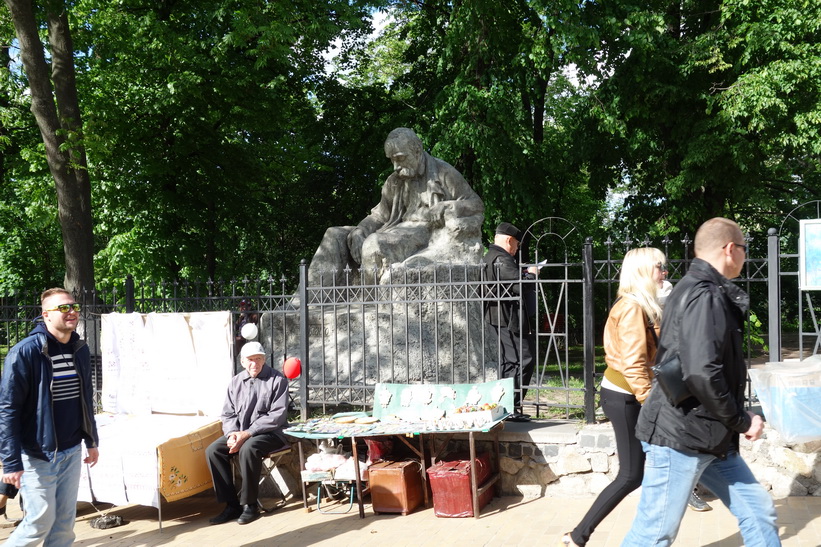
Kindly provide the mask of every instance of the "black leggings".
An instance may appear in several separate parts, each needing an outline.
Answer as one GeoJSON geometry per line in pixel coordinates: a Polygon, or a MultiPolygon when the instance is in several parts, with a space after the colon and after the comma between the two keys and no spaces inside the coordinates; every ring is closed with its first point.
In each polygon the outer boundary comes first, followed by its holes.
{"type": "Polygon", "coordinates": [[[629,494],[638,488],[642,483],[645,457],[640,441],[635,437],[635,430],[641,406],[633,394],[626,394],[605,388],[601,388],[601,405],[605,414],[612,423],[616,441],[619,470],[615,480],[601,492],[582,520],[571,533],[571,537],[577,545],[584,546],[599,523],[629,494]]]}

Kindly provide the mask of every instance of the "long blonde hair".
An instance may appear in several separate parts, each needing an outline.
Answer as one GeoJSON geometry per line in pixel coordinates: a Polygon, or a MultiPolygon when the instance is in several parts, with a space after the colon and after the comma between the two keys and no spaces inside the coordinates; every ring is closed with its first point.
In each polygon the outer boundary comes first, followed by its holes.
{"type": "Polygon", "coordinates": [[[664,264],[666,259],[664,253],[656,248],[646,247],[632,249],[627,252],[623,260],[620,277],[619,287],[617,295],[635,300],[654,324],[660,324],[662,312],[657,296],[659,287],[653,276],[654,270],[658,264],[664,264]]]}

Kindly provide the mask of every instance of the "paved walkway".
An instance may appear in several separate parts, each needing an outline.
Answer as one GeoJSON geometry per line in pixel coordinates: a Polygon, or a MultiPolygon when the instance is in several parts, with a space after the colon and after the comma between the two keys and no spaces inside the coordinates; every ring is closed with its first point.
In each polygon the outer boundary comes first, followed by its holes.
{"type": "MultiPolygon", "coordinates": [[[[409,515],[376,515],[366,506],[366,518],[360,519],[355,509],[347,514],[323,514],[316,511],[304,512],[301,502],[296,501],[245,526],[229,523],[217,526],[209,526],[208,519],[221,510],[215,505],[211,492],[163,505],[163,531],[159,532],[156,509],[130,505],[111,510],[130,522],[126,525],[108,530],[95,530],[87,522],[97,515],[88,504],[81,504],[76,526],[77,546],[156,546],[163,545],[209,547],[216,546],[256,546],[301,547],[310,545],[380,547],[461,545],[480,546],[557,546],[561,533],[571,528],[593,502],[591,497],[570,499],[544,498],[527,501],[510,497],[496,498],[484,511],[481,518],[437,518],[431,509],[421,509],[409,515]]],[[[676,547],[740,547],[742,543],[735,520],[720,502],[713,502],[714,510],[706,513],[686,512],[676,547]]],[[[792,497],[776,500],[782,543],[788,547],[821,547],[821,497],[792,497]]],[[[619,545],[633,518],[638,497],[633,493],[599,527],[589,543],[589,547],[613,547],[619,545]]],[[[10,516],[19,515],[18,503],[12,501],[9,505],[10,516]]],[[[10,529],[1,529],[0,540],[5,540],[10,533],[10,529]]]]}

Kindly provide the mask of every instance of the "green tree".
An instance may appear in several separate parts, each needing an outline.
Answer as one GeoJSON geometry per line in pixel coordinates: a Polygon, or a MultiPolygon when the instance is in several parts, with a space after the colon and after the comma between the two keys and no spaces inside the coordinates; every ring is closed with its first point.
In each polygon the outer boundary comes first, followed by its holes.
{"type": "Polygon", "coordinates": [[[93,233],[91,210],[91,189],[82,134],[82,125],[75,78],[72,38],[66,8],[62,1],[54,0],[45,4],[43,13],[37,14],[32,0],[6,0],[19,45],[21,59],[31,99],[31,110],[37,123],[45,149],[45,156],[56,187],[58,215],[62,235],[65,263],[64,286],[70,290],[94,288],[93,233]],[[48,30],[49,55],[48,59],[38,31],[44,23],[48,30]]]}
{"type": "Polygon", "coordinates": [[[303,242],[325,226],[323,205],[333,198],[313,187],[323,153],[323,122],[315,99],[318,88],[326,81],[324,52],[340,35],[355,41],[370,29],[364,2],[329,1],[264,2],[200,0],[196,1],[111,3],[103,6],[91,1],[78,4],[86,32],[79,36],[82,96],[93,141],[89,145],[99,186],[95,194],[99,233],[104,246],[97,255],[103,278],[120,278],[127,272],[144,279],[192,279],[271,275],[292,272],[305,253],[303,242]]]}
{"type": "Polygon", "coordinates": [[[487,0],[443,1],[433,0],[422,3],[396,3],[393,12],[395,22],[378,41],[370,73],[390,75],[383,80],[398,104],[403,106],[410,124],[432,148],[432,152],[458,167],[485,201],[486,229],[489,233],[501,219],[526,226],[541,217],[566,216],[587,226],[595,225],[599,200],[588,192],[586,175],[569,144],[574,131],[572,114],[578,107],[578,97],[565,75],[567,43],[578,39],[578,7],[571,2],[545,3],[522,0],[500,3],[487,0]]]}
{"type": "Polygon", "coordinates": [[[817,193],[817,150],[806,144],[813,140],[818,127],[808,128],[818,115],[818,6],[792,0],[757,4],[746,2],[590,2],[584,4],[585,25],[597,31],[595,39],[575,53],[582,75],[597,78],[590,88],[579,137],[591,172],[591,184],[596,190],[617,189],[626,195],[623,213],[616,217],[614,226],[633,233],[693,233],[701,222],[716,215],[735,217],[744,227],[769,226],[784,211],[786,202],[800,201],[808,194],[817,193]],[[795,17],[799,11],[808,17],[795,17]]]}

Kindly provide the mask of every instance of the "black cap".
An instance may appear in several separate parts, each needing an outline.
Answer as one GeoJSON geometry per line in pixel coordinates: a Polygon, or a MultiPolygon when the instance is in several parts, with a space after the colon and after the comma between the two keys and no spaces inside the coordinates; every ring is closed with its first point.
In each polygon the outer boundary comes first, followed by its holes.
{"type": "Polygon", "coordinates": [[[495,232],[496,234],[507,235],[513,237],[518,241],[521,241],[522,232],[516,227],[510,223],[506,222],[501,222],[497,227],[495,232]]]}

